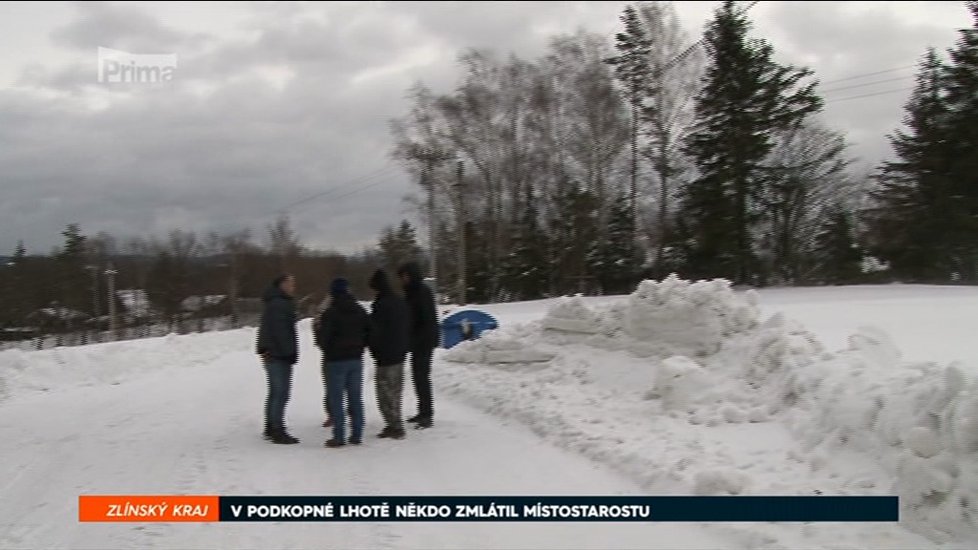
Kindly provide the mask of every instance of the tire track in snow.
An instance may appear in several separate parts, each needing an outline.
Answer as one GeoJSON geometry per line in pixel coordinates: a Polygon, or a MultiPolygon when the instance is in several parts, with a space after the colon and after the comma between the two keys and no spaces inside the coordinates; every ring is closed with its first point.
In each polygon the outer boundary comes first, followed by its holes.
{"type": "MultiPolygon", "coordinates": [[[[394,529],[394,525],[387,523],[374,523],[370,524],[359,524],[367,527],[369,543],[365,547],[387,550],[393,550],[400,548],[401,536],[394,529]]],[[[366,472],[359,468],[355,468],[352,480],[352,485],[355,495],[375,495],[381,493],[370,475],[375,471],[371,469],[366,472]]]]}

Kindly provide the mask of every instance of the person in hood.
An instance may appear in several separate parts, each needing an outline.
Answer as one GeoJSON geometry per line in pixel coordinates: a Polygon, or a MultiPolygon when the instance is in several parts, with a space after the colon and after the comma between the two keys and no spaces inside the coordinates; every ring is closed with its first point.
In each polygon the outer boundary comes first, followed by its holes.
{"type": "Polygon", "coordinates": [[[408,310],[404,301],[394,293],[385,271],[378,268],[369,281],[370,288],[375,291],[376,296],[371,308],[368,347],[376,365],[375,378],[377,399],[379,408],[386,426],[377,436],[381,438],[403,439],[405,435],[402,412],[403,378],[404,364],[408,348],[408,310]]]}
{"type": "MultiPolygon", "coordinates": [[[[328,380],[328,361],[327,363],[324,353],[321,357],[321,373],[323,389],[323,407],[326,418],[322,425],[325,429],[333,426],[333,421],[331,415],[331,408],[329,403],[328,380]]],[[[319,305],[313,317],[312,329],[312,333],[315,346],[322,350],[322,345],[319,339],[321,321],[323,312],[328,308],[331,302],[331,297],[327,291],[326,296],[319,305]]]]}
{"type": "Polygon", "coordinates": [[[416,424],[417,428],[430,428],[433,424],[433,395],[431,379],[431,366],[433,353],[439,342],[439,332],[437,315],[433,293],[429,287],[424,284],[420,266],[412,262],[401,266],[397,272],[403,286],[409,315],[409,349],[411,356],[411,370],[418,406],[418,413],[407,421],[416,424]]]}
{"type": "Polygon", "coordinates": [[[318,341],[328,364],[328,401],[333,422],[333,438],[326,441],[325,446],[331,448],[341,447],[348,443],[355,445],[361,444],[364,425],[364,410],[362,398],[363,380],[363,367],[362,356],[366,345],[369,327],[367,313],[349,292],[347,279],[337,278],[331,284],[331,303],[323,313],[319,325],[318,341]],[[347,400],[352,418],[352,432],[347,442],[344,396],[347,400]]]}
{"type": "Polygon", "coordinates": [[[294,444],[300,441],[287,432],[284,420],[286,406],[290,398],[293,370],[293,365],[298,361],[298,349],[296,329],[295,282],[294,276],[287,274],[276,278],[263,295],[264,307],[257,336],[256,352],[262,359],[267,378],[267,395],[265,403],[265,421],[264,438],[276,444],[294,444]]]}

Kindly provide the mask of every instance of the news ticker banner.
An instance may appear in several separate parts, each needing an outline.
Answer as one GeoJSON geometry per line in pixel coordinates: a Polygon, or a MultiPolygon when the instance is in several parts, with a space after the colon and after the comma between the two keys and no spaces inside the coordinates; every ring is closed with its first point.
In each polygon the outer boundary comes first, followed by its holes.
{"type": "Polygon", "coordinates": [[[211,496],[85,495],[79,497],[79,521],[84,522],[835,522],[895,522],[899,520],[898,498],[894,496],[658,496],[644,497],[622,496],[392,496],[385,497],[349,496],[211,496]]]}

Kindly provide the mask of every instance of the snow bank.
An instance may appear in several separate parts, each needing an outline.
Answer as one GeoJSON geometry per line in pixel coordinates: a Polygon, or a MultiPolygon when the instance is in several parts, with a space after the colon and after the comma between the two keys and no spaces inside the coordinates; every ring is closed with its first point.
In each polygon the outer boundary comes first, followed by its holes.
{"type": "Polygon", "coordinates": [[[551,307],[540,326],[550,334],[552,343],[579,340],[584,334],[589,345],[606,349],[629,349],[633,354],[646,357],[676,355],[706,356],[719,351],[725,338],[756,326],[759,316],[755,293],[751,292],[744,297],[734,293],[729,282],[721,279],[691,283],[672,275],[661,282],[649,280],[643,281],[625,301],[594,310],[588,308],[580,297],[564,298],[551,307]]]}
{"type": "Polygon", "coordinates": [[[516,363],[537,363],[551,361],[557,354],[535,348],[517,339],[508,337],[503,333],[496,331],[485,331],[479,339],[463,342],[442,354],[442,358],[450,362],[465,363],[497,364],[516,363]]]}
{"type": "Polygon", "coordinates": [[[555,305],[551,307],[542,321],[542,329],[547,330],[561,332],[583,334],[596,334],[601,330],[598,316],[586,306],[580,296],[561,298],[555,305]]]}
{"type": "Polygon", "coordinates": [[[851,337],[849,348],[836,355],[788,372],[780,394],[789,401],[797,401],[787,416],[807,448],[815,454],[850,449],[869,454],[894,475],[893,491],[900,496],[904,517],[918,529],[936,538],[974,536],[978,529],[978,382],[957,365],[942,367],[933,363],[901,364],[899,352],[887,335],[878,329],[865,327],[851,337]]]}
{"type": "Polygon", "coordinates": [[[117,384],[131,377],[140,375],[150,368],[196,366],[207,364],[221,356],[234,351],[252,353],[255,331],[252,327],[233,331],[180,335],[172,334],[163,337],[59,348],[37,351],[24,351],[17,349],[0,351],[0,401],[31,391],[42,391],[77,386],[117,384]],[[174,364],[172,357],[181,357],[180,364],[174,364]]]}
{"type": "Polygon", "coordinates": [[[725,352],[709,357],[701,366],[686,358],[667,358],[659,367],[655,384],[665,408],[686,406],[692,423],[712,425],[764,420],[767,414],[779,414],[802,444],[801,450],[813,469],[823,468],[826,459],[846,450],[872,457],[893,479],[890,491],[901,497],[902,517],[917,530],[935,539],[974,537],[978,529],[978,380],[955,363],[944,368],[934,363],[903,363],[899,349],[885,332],[875,327],[861,327],[849,339],[848,349],[828,355],[816,338],[803,327],[776,314],[755,330],[724,341],[725,352]],[[707,391],[701,381],[708,371],[711,388],[707,391]],[[698,392],[698,400],[686,395],[698,392]]]}
{"type": "Polygon", "coordinates": [[[831,354],[806,327],[779,314],[761,322],[756,293],[735,293],[727,280],[688,282],[672,276],[662,281],[643,281],[632,295],[613,303],[590,308],[580,296],[558,300],[538,323],[504,328],[488,340],[466,344],[445,354],[446,359],[467,363],[492,363],[491,353],[552,353],[548,370],[509,373],[453,371],[446,387],[484,404],[490,411],[519,418],[548,438],[633,474],[659,490],[673,480],[695,494],[737,494],[765,487],[758,480],[712,462],[696,468],[705,431],[777,421],[795,438],[796,450],[788,443],[776,460],[780,478],[799,475],[788,463],[800,464],[808,470],[781,488],[815,485],[815,494],[899,494],[905,523],[934,539],[977,539],[978,527],[978,381],[959,366],[905,363],[892,339],[880,328],[862,327],[850,337],[848,349],[831,354]],[[686,447],[668,456],[679,465],[670,467],[647,450],[659,446],[649,433],[668,439],[686,439],[686,447]],[[840,471],[833,461],[843,455],[861,467],[840,471]],[[623,382],[598,383],[611,366],[623,382]],[[665,424],[696,435],[663,431],[665,424]]]}
{"type": "Polygon", "coordinates": [[[693,283],[671,276],[660,282],[646,280],[639,284],[635,292],[629,296],[625,319],[625,332],[634,340],[644,343],[655,343],[669,347],[677,354],[705,356],[719,351],[725,337],[751,329],[756,325],[759,315],[756,305],[756,295],[751,291],[744,297],[735,295],[729,281],[719,279],[693,283]]]}

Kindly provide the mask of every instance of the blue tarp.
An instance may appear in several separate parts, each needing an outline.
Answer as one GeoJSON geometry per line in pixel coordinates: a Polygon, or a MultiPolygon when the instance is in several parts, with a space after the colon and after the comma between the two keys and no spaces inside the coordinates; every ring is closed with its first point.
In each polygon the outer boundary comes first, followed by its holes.
{"type": "Polygon", "coordinates": [[[443,320],[441,324],[442,328],[442,343],[444,348],[449,349],[463,341],[477,339],[483,331],[498,328],[498,322],[494,317],[482,311],[469,309],[456,312],[443,320]]]}

